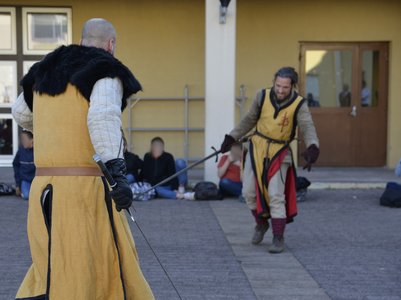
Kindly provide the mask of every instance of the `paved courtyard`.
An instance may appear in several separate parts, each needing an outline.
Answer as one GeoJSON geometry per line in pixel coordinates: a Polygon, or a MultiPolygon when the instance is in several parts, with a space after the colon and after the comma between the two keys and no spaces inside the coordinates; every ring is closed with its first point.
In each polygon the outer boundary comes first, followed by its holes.
{"type": "MultiPolygon", "coordinates": [[[[286,243],[287,251],[279,255],[270,255],[266,249],[271,239],[270,231],[262,245],[254,246],[249,243],[252,231],[252,220],[244,204],[232,199],[222,201],[196,202],[157,200],[145,203],[136,203],[137,219],[149,240],[178,289],[183,299],[355,299],[390,300],[401,299],[401,210],[381,207],[377,202],[382,190],[317,190],[309,191],[307,201],[299,204],[299,214],[293,223],[287,227],[286,243]]],[[[0,299],[12,299],[30,263],[29,249],[26,234],[26,218],[28,203],[13,196],[0,198],[0,299]]],[[[132,226],[144,273],[158,299],[178,299],[155,258],[133,223],[132,226]]]]}

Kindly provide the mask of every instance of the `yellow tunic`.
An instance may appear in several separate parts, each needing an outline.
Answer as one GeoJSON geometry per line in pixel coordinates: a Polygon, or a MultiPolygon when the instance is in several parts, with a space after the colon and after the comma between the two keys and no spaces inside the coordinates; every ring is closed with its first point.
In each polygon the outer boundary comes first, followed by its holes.
{"type": "Polygon", "coordinates": [[[256,126],[256,132],[251,139],[251,154],[253,167],[260,193],[259,197],[263,198],[268,207],[269,200],[267,188],[268,182],[269,168],[274,160],[285,150],[289,148],[289,143],[295,138],[297,122],[296,121],[297,113],[304,101],[302,97],[297,95],[284,106],[279,108],[275,104],[270,98],[270,91],[268,88],[265,92],[265,97],[263,102],[259,119],[256,126]]]}
{"type": "MultiPolygon", "coordinates": [[[[133,238],[124,213],[116,210],[111,200],[106,201],[105,185],[100,176],[36,176],[32,184],[29,201],[28,222],[28,235],[33,262],[17,294],[17,299],[36,299],[77,300],[100,299],[104,300],[129,299],[137,299],[141,300],[154,299],[152,292],[141,271],[133,238]],[[43,190],[48,190],[46,203],[50,204],[48,210],[43,202],[43,190]]],[[[35,140],[35,167],[97,167],[92,158],[94,153],[87,127],[87,117],[89,104],[73,85],[68,85],[65,92],[54,97],[44,94],[34,94],[33,109],[33,125],[35,140]]]]}

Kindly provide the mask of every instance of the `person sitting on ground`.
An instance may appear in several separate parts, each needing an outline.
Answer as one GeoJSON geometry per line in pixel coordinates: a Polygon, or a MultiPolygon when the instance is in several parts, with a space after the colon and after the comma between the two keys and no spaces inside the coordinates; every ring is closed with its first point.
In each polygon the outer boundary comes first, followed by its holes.
{"type": "Polygon", "coordinates": [[[125,175],[127,179],[129,184],[135,183],[138,180],[140,171],[143,167],[143,160],[137,155],[133,153],[128,151],[128,146],[126,138],[123,136],[124,155],[124,159],[126,163],[126,166],[127,170],[126,175],[125,175]]]}
{"type": "Polygon", "coordinates": [[[222,156],[220,159],[218,166],[218,175],[220,179],[219,186],[221,192],[223,196],[228,197],[232,196],[237,197],[241,196],[242,187],[241,176],[242,150],[242,144],[234,144],[229,153],[222,156]]]}
{"type": "Polygon", "coordinates": [[[28,200],[32,181],[33,181],[35,174],[36,169],[34,164],[33,143],[33,134],[30,132],[25,130],[20,133],[20,139],[21,145],[17,152],[13,162],[14,175],[16,184],[16,195],[21,197],[26,200],[28,200]]]}
{"type": "MultiPolygon", "coordinates": [[[[152,186],[167,178],[186,167],[186,162],[180,158],[175,162],[173,155],[164,151],[164,140],[160,137],[154,137],[151,142],[151,151],[145,154],[143,167],[140,174],[140,178],[142,181],[150,183],[152,186]]],[[[157,197],[167,199],[188,199],[193,198],[193,193],[185,193],[185,186],[187,183],[187,174],[184,173],[179,176],[171,180],[162,186],[155,188],[157,197]]]]}
{"type": "Polygon", "coordinates": [[[400,160],[395,169],[395,172],[396,176],[401,177],[401,160],[400,160]]]}

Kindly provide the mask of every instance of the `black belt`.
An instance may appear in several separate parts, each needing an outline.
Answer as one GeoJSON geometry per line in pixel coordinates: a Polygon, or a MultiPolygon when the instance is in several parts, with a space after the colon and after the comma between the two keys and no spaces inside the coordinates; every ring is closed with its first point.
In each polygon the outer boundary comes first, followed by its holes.
{"type": "Polygon", "coordinates": [[[270,143],[273,143],[287,145],[291,143],[291,140],[287,141],[279,140],[271,138],[263,134],[256,130],[254,134],[265,139],[270,143]]]}
{"type": "Polygon", "coordinates": [[[36,176],[103,176],[103,175],[99,168],[95,167],[37,167],[36,170],[36,176]]]}

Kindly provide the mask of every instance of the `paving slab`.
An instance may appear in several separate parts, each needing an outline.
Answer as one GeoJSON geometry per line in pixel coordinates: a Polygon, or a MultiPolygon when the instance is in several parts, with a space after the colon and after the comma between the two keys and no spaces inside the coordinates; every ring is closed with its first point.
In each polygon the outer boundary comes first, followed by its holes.
{"type": "Polygon", "coordinates": [[[243,202],[232,200],[209,202],[222,227],[231,246],[251,284],[254,291],[258,299],[298,299],[296,297],[312,297],[315,299],[330,299],[325,292],[289,250],[281,254],[271,254],[267,252],[267,245],[270,244],[272,237],[269,230],[263,243],[259,245],[253,245],[250,243],[254,225],[253,218],[243,202]]]}
{"type": "Polygon", "coordinates": [[[294,255],[333,299],[368,299],[376,297],[384,299],[401,299],[401,209],[395,209],[379,206],[379,198],[383,191],[381,188],[376,190],[322,190],[310,191],[307,201],[299,204],[299,213],[294,224],[288,227],[287,246],[294,255]]]}
{"type": "MultiPolygon", "coordinates": [[[[393,175],[392,170],[378,168],[366,169],[340,169],[332,173],[331,167],[304,173],[314,184],[348,184],[365,185],[368,189],[322,189],[309,190],[306,202],[299,203],[299,212],[295,222],[286,228],[286,252],[281,255],[271,255],[266,251],[271,239],[270,231],[264,242],[257,247],[250,244],[253,227],[252,219],[245,205],[235,200],[196,202],[157,200],[145,203],[136,203],[137,211],[136,216],[142,228],[184,299],[296,299],[303,300],[336,299],[401,300],[401,210],[381,207],[378,200],[383,190],[373,188],[376,184],[400,180],[393,175]]],[[[0,299],[12,299],[30,263],[29,247],[26,235],[26,224],[27,202],[15,197],[0,197],[0,299]]],[[[137,228],[132,227],[143,270],[158,299],[179,299],[137,228]]],[[[12,168],[0,168],[0,182],[13,183],[12,168]]]]}
{"type": "Polygon", "coordinates": [[[355,190],[346,190],[312,190],[308,192],[307,201],[298,204],[299,211],[294,223],[288,225],[286,231],[286,252],[275,256],[266,252],[271,240],[271,231],[260,246],[251,246],[250,239],[252,234],[253,220],[245,205],[236,201],[213,202],[211,205],[231,245],[251,283],[258,299],[336,299],[343,300],[366,299],[401,300],[401,209],[381,207],[378,202],[383,189],[355,190]]]}
{"type": "MultiPolygon", "coordinates": [[[[136,203],[136,217],[153,248],[169,274],[180,293],[183,299],[191,299],[251,300],[256,299],[248,280],[227,241],[211,208],[207,202],[196,202],[161,200],[156,200],[144,203],[136,203]]],[[[26,231],[26,219],[28,202],[13,196],[11,197],[0,197],[0,299],[14,299],[15,294],[31,262],[26,231]]],[[[157,299],[165,300],[178,299],[177,295],[162,270],[156,259],[135,225],[131,223],[143,272],[150,284],[157,299]]]]}

